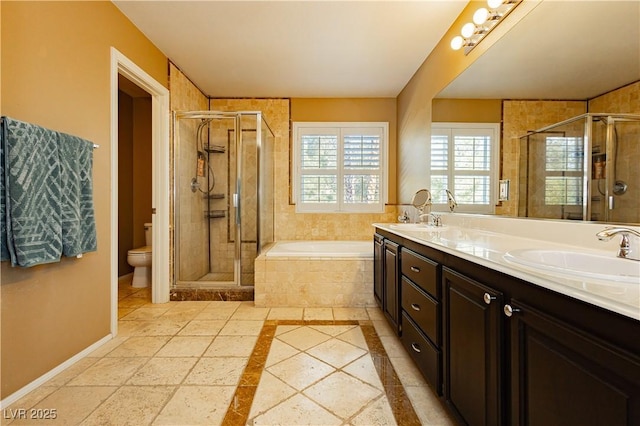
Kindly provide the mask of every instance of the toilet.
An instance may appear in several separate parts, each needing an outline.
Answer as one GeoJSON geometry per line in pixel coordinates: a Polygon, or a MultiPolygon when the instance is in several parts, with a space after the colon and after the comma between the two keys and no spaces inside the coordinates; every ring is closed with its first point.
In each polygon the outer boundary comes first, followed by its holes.
{"type": "Polygon", "coordinates": [[[129,250],[127,256],[127,261],[129,265],[135,268],[131,287],[142,288],[150,286],[151,282],[152,243],[152,223],[144,223],[145,233],[145,246],[129,250]]]}

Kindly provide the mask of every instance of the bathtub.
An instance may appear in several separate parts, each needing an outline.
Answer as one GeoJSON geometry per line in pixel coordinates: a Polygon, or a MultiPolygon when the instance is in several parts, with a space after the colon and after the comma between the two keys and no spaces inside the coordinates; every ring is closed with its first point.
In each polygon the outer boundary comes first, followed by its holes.
{"type": "Polygon", "coordinates": [[[284,241],[275,243],[264,253],[257,257],[254,264],[255,270],[254,302],[257,307],[368,307],[377,306],[373,294],[373,241],[284,241]]]}

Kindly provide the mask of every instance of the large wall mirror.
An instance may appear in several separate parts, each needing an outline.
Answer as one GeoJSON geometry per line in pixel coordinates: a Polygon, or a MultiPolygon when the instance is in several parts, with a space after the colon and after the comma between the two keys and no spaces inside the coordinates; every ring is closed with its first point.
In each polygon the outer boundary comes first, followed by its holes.
{"type": "MultiPolygon", "coordinates": [[[[528,141],[522,137],[530,133],[585,114],[605,113],[640,116],[640,1],[557,1],[545,0],[540,3],[443,90],[433,101],[433,121],[486,121],[487,112],[493,108],[502,124],[501,179],[510,179],[511,197],[496,208],[496,213],[504,215],[640,224],[640,125],[619,124],[610,128],[610,147],[605,147],[583,124],[575,134],[553,132],[539,147],[531,150],[524,149],[528,141]],[[584,204],[600,195],[611,212],[565,208],[536,208],[530,199],[532,193],[545,204],[545,175],[568,176],[572,174],[583,176],[584,191],[570,202],[584,204]],[[527,183],[527,170],[544,170],[548,165],[535,163],[547,161],[548,155],[529,155],[534,151],[541,153],[550,139],[557,143],[564,137],[573,146],[571,155],[583,156],[589,160],[581,163],[582,172],[555,170],[527,183]],[[623,181],[627,186],[623,194],[614,194],[616,181],[623,181]],[[602,180],[608,171],[611,175],[610,182],[602,180]]],[[[555,199],[547,194],[546,202],[555,199]]]]}

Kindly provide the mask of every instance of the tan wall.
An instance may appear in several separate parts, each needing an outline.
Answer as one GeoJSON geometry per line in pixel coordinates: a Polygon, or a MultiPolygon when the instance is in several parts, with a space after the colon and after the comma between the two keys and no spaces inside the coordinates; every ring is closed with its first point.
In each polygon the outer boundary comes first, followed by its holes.
{"type": "Polygon", "coordinates": [[[432,110],[432,122],[478,123],[500,123],[502,120],[502,100],[498,99],[433,99],[432,110]]]}
{"type": "Polygon", "coordinates": [[[92,2],[2,2],[2,114],[85,138],[100,145],[94,156],[94,198],[97,227],[98,252],[86,254],[82,259],[63,259],[60,263],[38,266],[27,269],[9,267],[6,262],[2,262],[1,301],[1,363],[2,373],[1,398],[6,397],[110,333],[110,180],[110,46],[115,47],[162,84],[167,85],[167,59],[119,11],[110,1],[92,2]]]}
{"type": "Polygon", "coordinates": [[[127,262],[127,251],[133,247],[133,201],[134,197],[133,190],[133,155],[133,100],[130,96],[119,90],[118,119],[118,276],[122,276],[134,271],[133,269],[127,262]]]}
{"type": "Polygon", "coordinates": [[[352,99],[346,98],[342,99],[324,98],[320,99],[294,98],[291,101],[291,121],[309,121],[328,122],[332,121],[361,122],[389,122],[389,148],[388,171],[389,181],[388,204],[396,204],[397,171],[396,167],[397,159],[396,153],[397,147],[397,114],[395,98],[380,98],[352,99]]]}
{"type": "Polygon", "coordinates": [[[151,160],[152,146],[152,118],[151,97],[138,97],[133,99],[133,177],[132,181],[133,191],[133,215],[132,219],[133,235],[133,248],[145,246],[145,236],[144,223],[150,223],[152,219],[151,211],[152,207],[152,164],[151,160]]]}
{"type": "Polygon", "coordinates": [[[615,113],[640,114],[640,81],[636,82],[589,100],[588,107],[590,113],[615,113]]]}
{"type": "Polygon", "coordinates": [[[397,171],[396,167],[397,133],[396,102],[391,98],[355,99],[337,99],[325,98],[321,99],[293,98],[291,102],[291,122],[300,121],[349,121],[358,122],[377,121],[389,123],[389,188],[388,204],[384,213],[350,214],[331,214],[295,213],[295,205],[289,203],[291,186],[289,160],[291,144],[287,141],[286,156],[282,155],[276,166],[277,170],[284,170],[287,174],[281,174],[278,179],[277,188],[288,188],[287,199],[279,193],[276,199],[276,240],[302,239],[307,240],[366,240],[371,238],[373,232],[372,223],[395,221],[396,215],[394,205],[397,199],[396,188],[397,171]]]}
{"type": "Polygon", "coordinates": [[[454,37],[465,22],[471,22],[473,13],[485,2],[474,1],[469,3],[438,44],[401,92],[397,98],[398,118],[398,171],[398,187],[397,191],[399,203],[408,203],[416,190],[425,186],[426,177],[424,167],[427,157],[427,148],[430,141],[432,114],[432,102],[439,92],[451,82],[536,5],[536,2],[524,2],[511,12],[509,16],[467,55],[460,51],[455,51],[450,48],[449,41],[454,37]],[[416,158],[424,158],[425,161],[416,161],[416,158]]]}

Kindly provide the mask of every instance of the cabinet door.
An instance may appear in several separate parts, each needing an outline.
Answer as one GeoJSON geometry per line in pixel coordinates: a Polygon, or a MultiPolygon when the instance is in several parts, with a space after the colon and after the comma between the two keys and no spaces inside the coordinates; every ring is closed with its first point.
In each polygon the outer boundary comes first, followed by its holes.
{"type": "Polygon", "coordinates": [[[384,265],[384,237],[378,234],[374,234],[374,275],[373,279],[374,285],[374,295],[376,302],[381,309],[383,306],[382,302],[383,294],[384,272],[383,263],[384,265]]]}
{"type": "MultiPolygon", "coordinates": [[[[638,354],[630,354],[616,348],[599,339],[562,322],[523,303],[513,300],[510,305],[514,312],[508,321],[511,340],[511,423],[515,425],[640,425],[640,359],[638,354]]],[[[639,336],[628,336],[631,340],[639,336]]]]}
{"type": "Polygon", "coordinates": [[[394,328],[397,334],[399,334],[399,322],[398,313],[399,309],[398,288],[399,275],[398,262],[398,245],[386,239],[384,246],[385,247],[384,284],[384,298],[383,309],[388,319],[394,328]]]}
{"type": "Polygon", "coordinates": [[[445,398],[456,414],[469,425],[499,425],[503,423],[503,418],[501,401],[503,389],[503,375],[501,369],[504,357],[502,344],[503,334],[502,294],[482,284],[470,279],[447,268],[443,268],[443,294],[444,328],[443,332],[444,376],[444,384],[445,398]]]}

